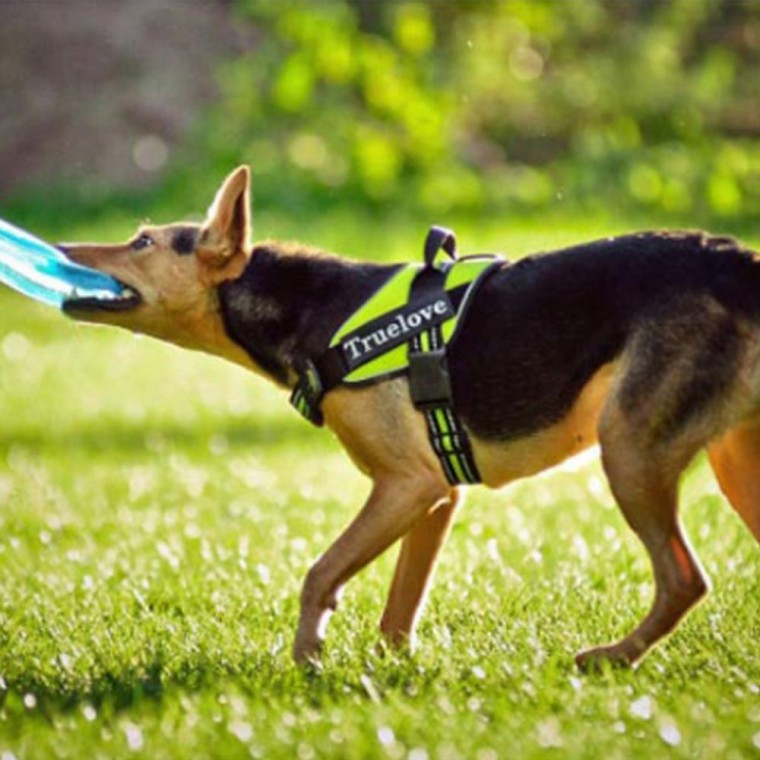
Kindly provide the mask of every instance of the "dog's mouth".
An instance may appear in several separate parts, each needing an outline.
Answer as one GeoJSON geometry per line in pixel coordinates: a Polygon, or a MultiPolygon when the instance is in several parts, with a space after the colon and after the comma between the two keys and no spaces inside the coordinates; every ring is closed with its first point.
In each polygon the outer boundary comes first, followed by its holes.
{"type": "Polygon", "coordinates": [[[133,310],[143,303],[143,299],[140,293],[134,288],[118,280],[121,287],[120,293],[115,293],[108,291],[90,292],[80,295],[75,291],[72,296],[65,299],[62,306],[63,312],[71,314],[86,312],[90,313],[99,311],[112,312],[123,312],[133,310]]]}

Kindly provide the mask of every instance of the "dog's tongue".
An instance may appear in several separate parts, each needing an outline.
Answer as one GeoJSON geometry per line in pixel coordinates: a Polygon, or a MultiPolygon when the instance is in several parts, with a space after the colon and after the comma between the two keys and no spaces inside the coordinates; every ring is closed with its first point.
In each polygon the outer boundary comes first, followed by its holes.
{"type": "Polygon", "coordinates": [[[118,298],[123,294],[125,286],[106,274],[71,262],[57,249],[26,232],[0,219],[0,281],[29,297],[50,305],[61,307],[66,300],[88,298],[103,300],[118,298]]]}

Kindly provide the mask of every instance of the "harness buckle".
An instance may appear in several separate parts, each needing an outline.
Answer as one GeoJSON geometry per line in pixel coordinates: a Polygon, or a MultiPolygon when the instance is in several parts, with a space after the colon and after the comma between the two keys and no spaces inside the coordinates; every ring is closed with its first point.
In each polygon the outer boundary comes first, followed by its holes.
{"type": "Polygon", "coordinates": [[[318,371],[312,361],[307,360],[299,373],[299,377],[290,399],[291,403],[307,420],[320,427],[325,421],[321,411],[321,402],[325,391],[318,371]]]}
{"type": "Polygon", "coordinates": [[[422,410],[451,403],[452,394],[445,347],[424,351],[410,351],[408,355],[409,367],[409,382],[411,397],[415,407],[422,410]]]}

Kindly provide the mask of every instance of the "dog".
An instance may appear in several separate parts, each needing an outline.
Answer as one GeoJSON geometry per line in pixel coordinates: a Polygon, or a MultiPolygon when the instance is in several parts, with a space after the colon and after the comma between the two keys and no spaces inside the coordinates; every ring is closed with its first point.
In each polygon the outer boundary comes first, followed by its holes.
{"type": "MultiPolygon", "coordinates": [[[[722,492],[760,542],[760,258],[731,239],[700,233],[650,232],[610,238],[497,266],[478,289],[448,359],[455,408],[469,436],[482,483],[492,488],[538,473],[598,442],[605,473],[617,504],[649,553],[656,588],[651,609],[635,629],[615,643],[582,651],[575,659],[583,669],[606,663],[632,665],[672,630],[709,588],[678,519],[678,479],[695,454],[705,448],[722,492]]],[[[394,266],[354,261],[276,241],[250,245],[250,170],[242,165],[224,180],[203,223],[143,227],[124,245],[61,245],[72,261],[103,271],[128,286],[121,299],[71,299],[64,310],[77,320],[118,326],[230,360],[292,390],[299,363],[319,355],[340,323],[392,275],[394,266]]],[[[318,661],[328,620],[347,581],[400,539],[401,548],[380,626],[383,637],[393,645],[410,645],[435,564],[463,491],[446,480],[428,437],[423,416],[412,404],[407,377],[397,376],[362,388],[338,386],[324,396],[323,417],[355,463],[372,481],[371,493],[358,515],[307,573],[300,596],[300,615],[293,651],[297,662],[318,661]]]]}

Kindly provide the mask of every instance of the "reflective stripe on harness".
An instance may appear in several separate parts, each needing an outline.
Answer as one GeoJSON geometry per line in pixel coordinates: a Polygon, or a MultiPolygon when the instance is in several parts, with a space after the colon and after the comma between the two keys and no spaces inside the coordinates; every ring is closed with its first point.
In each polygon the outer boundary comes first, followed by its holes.
{"type": "Polygon", "coordinates": [[[454,340],[473,295],[487,274],[504,261],[501,257],[489,255],[457,259],[453,232],[434,226],[428,234],[425,244],[425,266],[409,265],[401,269],[339,328],[323,354],[297,368],[298,381],[291,397],[292,405],[313,424],[323,425],[321,402],[325,393],[339,385],[362,385],[395,376],[403,372],[408,373],[410,392],[414,406],[424,414],[432,447],[439,459],[448,481],[453,485],[480,481],[467,434],[455,412],[448,369],[447,348],[454,340]],[[455,261],[436,265],[435,258],[441,248],[455,261]]]}
{"type": "Polygon", "coordinates": [[[411,395],[415,406],[424,414],[432,447],[439,459],[447,479],[451,485],[479,483],[481,479],[473,457],[468,435],[454,411],[445,348],[439,325],[412,338],[409,357],[411,395]]]}

